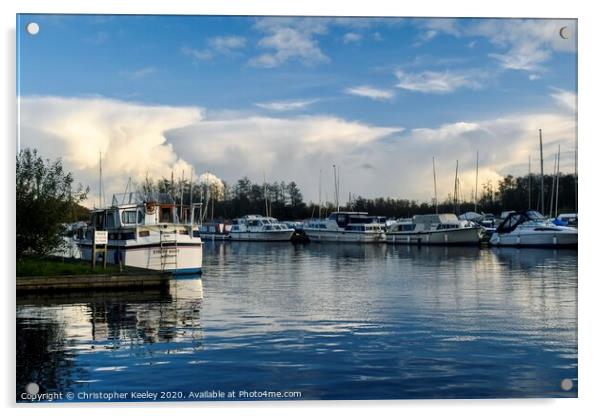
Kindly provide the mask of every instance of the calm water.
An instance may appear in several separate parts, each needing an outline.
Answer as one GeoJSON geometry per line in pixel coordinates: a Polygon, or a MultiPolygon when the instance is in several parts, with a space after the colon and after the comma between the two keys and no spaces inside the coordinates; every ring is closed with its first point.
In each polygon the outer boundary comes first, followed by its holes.
{"type": "Polygon", "coordinates": [[[172,392],[162,398],[199,399],[205,391],[300,392],[303,399],[354,399],[532,397],[576,397],[577,391],[577,252],[568,250],[500,249],[312,244],[206,243],[203,277],[176,280],[168,291],[18,297],[17,302],[17,400],[28,382],[38,382],[41,392],[74,392],[108,392],[172,392]],[[565,392],[560,387],[562,379],[571,379],[574,387],[565,392]]]}

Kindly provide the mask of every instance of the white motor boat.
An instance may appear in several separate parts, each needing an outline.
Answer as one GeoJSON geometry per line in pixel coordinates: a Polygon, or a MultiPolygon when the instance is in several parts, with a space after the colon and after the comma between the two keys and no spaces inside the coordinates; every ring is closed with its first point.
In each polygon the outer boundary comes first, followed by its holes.
{"type": "MultiPolygon", "coordinates": [[[[189,223],[180,222],[177,207],[169,195],[162,194],[144,201],[140,196],[129,194],[128,202],[123,204],[124,198],[118,198],[114,196],[112,206],[102,209],[92,210],[91,225],[82,230],[78,242],[81,252],[81,259],[92,260],[95,235],[96,231],[107,231],[106,248],[106,261],[109,263],[155,270],[168,271],[179,274],[184,273],[201,273],[203,256],[202,243],[197,227],[192,224],[194,206],[186,207],[192,213],[189,223]]],[[[104,254],[104,249],[96,251],[97,259],[104,254]]]]}
{"type": "Polygon", "coordinates": [[[578,229],[570,227],[557,225],[547,219],[539,212],[531,210],[527,211],[510,213],[500,225],[490,239],[490,244],[494,246],[540,247],[576,247],[578,243],[578,229]]]}
{"type": "Polygon", "coordinates": [[[396,222],[387,229],[386,238],[388,243],[399,244],[451,245],[477,245],[481,241],[483,232],[482,227],[478,226],[467,220],[459,220],[455,214],[429,214],[425,215],[416,215],[410,219],[401,219],[396,222]]]}
{"type": "Polygon", "coordinates": [[[385,242],[385,226],[380,222],[378,217],[369,216],[364,212],[332,212],[327,219],[308,220],[303,226],[303,231],[311,242],[342,242],[365,243],[378,243],[385,242]]]}
{"type": "Polygon", "coordinates": [[[229,234],[230,239],[234,241],[271,241],[275,242],[280,241],[290,241],[295,230],[271,217],[266,217],[258,215],[246,215],[241,218],[234,220],[231,228],[229,234]]]}

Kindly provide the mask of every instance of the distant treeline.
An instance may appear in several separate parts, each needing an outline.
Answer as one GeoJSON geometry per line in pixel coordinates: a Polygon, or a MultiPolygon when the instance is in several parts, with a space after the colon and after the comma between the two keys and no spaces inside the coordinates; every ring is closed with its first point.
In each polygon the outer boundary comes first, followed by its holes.
{"type": "MultiPolygon", "coordinates": [[[[247,176],[232,185],[225,183],[195,184],[192,189],[193,202],[203,202],[203,221],[235,218],[249,214],[269,215],[281,219],[296,220],[301,219],[323,217],[337,208],[332,201],[322,204],[321,209],[316,202],[306,203],[298,185],[294,182],[253,183],[247,176]]],[[[554,177],[550,175],[544,176],[544,188],[545,206],[543,210],[540,206],[540,177],[535,175],[516,177],[509,175],[496,183],[488,182],[483,184],[478,196],[477,211],[496,214],[510,210],[536,209],[546,215],[550,215],[550,200],[554,177]]],[[[342,210],[364,211],[374,215],[380,215],[388,217],[410,217],[416,214],[434,213],[436,209],[440,213],[454,213],[459,214],[476,209],[473,201],[461,200],[455,203],[451,194],[435,206],[434,201],[422,202],[414,200],[390,198],[375,198],[371,199],[355,196],[339,202],[342,210]]],[[[177,204],[187,205],[190,201],[190,181],[184,180],[172,181],[164,179],[155,182],[147,180],[138,190],[143,193],[158,192],[171,194],[177,204]]],[[[576,211],[575,176],[560,174],[558,186],[558,213],[576,211]]],[[[555,196],[552,205],[556,207],[555,196]]]]}

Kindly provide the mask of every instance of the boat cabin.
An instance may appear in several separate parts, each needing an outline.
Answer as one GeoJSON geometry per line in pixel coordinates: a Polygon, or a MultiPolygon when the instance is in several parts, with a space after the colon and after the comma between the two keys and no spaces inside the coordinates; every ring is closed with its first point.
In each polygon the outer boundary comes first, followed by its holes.
{"type": "MultiPolygon", "coordinates": [[[[543,215],[538,212],[533,210],[528,210],[530,211],[511,212],[505,217],[504,221],[500,224],[496,230],[496,232],[501,234],[505,233],[509,233],[513,231],[520,225],[524,223],[532,221],[537,222],[542,222],[546,219],[543,215]]],[[[554,228],[546,227],[543,224],[540,231],[544,231],[547,229],[554,231],[554,228]]]]}

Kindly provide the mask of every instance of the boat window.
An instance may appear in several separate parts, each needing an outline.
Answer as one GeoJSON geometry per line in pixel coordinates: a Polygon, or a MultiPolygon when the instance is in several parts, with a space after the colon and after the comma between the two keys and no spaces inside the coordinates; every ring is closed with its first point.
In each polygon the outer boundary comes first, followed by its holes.
{"type": "Polygon", "coordinates": [[[106,218],[107,229],[108,228],[115,228],[115,220],[113,212],[108,212],[106,218]]]}
{"type": "Polygon", "coordinates": [[[509,214],[498,228],[497,231],[499,233],[507,233],[511,232],[520,224],[528,220],[529,219],[528,215],[517,213],[509,214]]]}
{"type": "Polygon", "coordinates": [[[162,207],[161,210],[161,222],[170,222],[170,211],[171,211],[170,207],[162,207]]]}
{"type": "Polygon", "coordinates": [[[94,228],[98,230],[103,230],[105,222],[104,221],[104,212],[100,213],[93,214],[93,215],[92,221],[93,219],[94,228]]]}
{"type": "Polygon", "coordinates": [[[273,228],[273,226],[269,225],[264,225],[263,228],[265,230],[272,230],[273,228]]]}
{"type": "Polygon", "coordinates": [[[319,228],[324,229],[328,228],[326,226],[326,225],[327,224],[319,224],[319,228]]]}
{"type": "Polygon", "coordinates": [[[237,225],[233,225],[231,229],[231,231],[237,231],[239,230],[239,226],[237,225]]]}
{"type": "Polygon", "coordinates": [[[138,224],[142,224],[144,221],[144,215],[142,210],[138,210],[138,224]]]}
{"type": "MultiPolygon", "coordinates": [[[[135,224],[137,221],[137,211],[135,210],[126,210],[122,211],[122,223],[125,224],[135,224]]],[[[109,221],[109,216],[107,216],[107,224],[109,221]]]]}
{"type": "Polygon", "coordinates": [[[528,210],[527,215],[530,220],[535,220],[540,221],[545,219],[545,217],[540,213],[536,211],[529,211],[528,210]]]}

